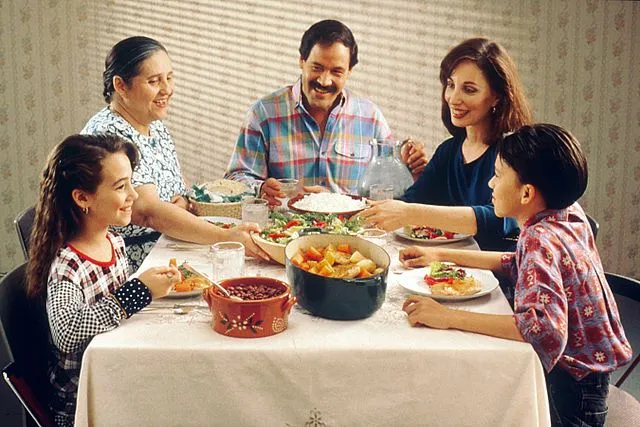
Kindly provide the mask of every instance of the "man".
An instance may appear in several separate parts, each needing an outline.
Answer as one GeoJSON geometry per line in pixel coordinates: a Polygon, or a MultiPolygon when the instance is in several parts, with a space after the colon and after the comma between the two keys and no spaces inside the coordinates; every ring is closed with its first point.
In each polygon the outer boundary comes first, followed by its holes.
{"type": "MultiPolygon", "coordinates": [[[[358,181],[369,162],[371,150],[369,139],[383,139],[391,136],[390,129],[380,109],[370,101],[357,96],[344,86],[358,60],[358,47],[350,28],[335,20],[324,20],[312,25],[304,34],[299,48],[301,76],[297,82],[281,89],[255,103],[248,113],[237,141],[225,177],[246,183],[272,205],[281,205],[277,198],[285,197],[276,178],[296,178],[303,182],[304,190],[309,192],[328,191],[356,194],[358,181]]],[[[416,179],[427,162],[424,144],[411,141],[403,146],[402,156],[416,179]]]]}

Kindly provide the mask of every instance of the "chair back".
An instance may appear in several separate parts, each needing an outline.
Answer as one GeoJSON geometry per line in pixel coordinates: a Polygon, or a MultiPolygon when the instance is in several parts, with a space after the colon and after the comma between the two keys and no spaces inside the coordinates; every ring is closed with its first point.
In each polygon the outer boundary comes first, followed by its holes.
{"type": "Polygon", "coordinates": [[[586,216],[592,231],[593,237],[594,235],[594,240],[597,240],[597,237],[600,225],[599,224],[593,217],[588,214],[585,213],[586,216]]]}
{"type": "Polygon", "coordinates": [[[4,339],[0,341],[0,345],[5,345],[7,352],[14,362],[3,370],[3,375],[14,391],[29,413],[39,425],[52,425],[52,419],[46,404],[51,388],[48,377],[48,367],[52,357],[49,327],[44,302],[29,298],[26,293],[25,282],[26,262],[9,273],[0,282],[0,330],[4,339]],[[45,414],[44,418],[38,420],[34,414],[45,414]]]}
{"type": "Polygon", "coordinates": [[[24,210],[15,218],[14,223],[20,242],[23,253],[26,261],[28,259],[29,241],[35,217],[35,207],[32,206],[24,210]]]}

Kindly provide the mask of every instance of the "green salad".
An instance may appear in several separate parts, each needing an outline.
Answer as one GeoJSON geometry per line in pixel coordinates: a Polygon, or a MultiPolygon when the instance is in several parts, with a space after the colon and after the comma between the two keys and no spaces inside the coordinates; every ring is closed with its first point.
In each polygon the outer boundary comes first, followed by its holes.
{"type": "Polygon", "coordinates": [[[335,214],[318,214],[314,213],[298,214],[274,211],[270,214],[270,218],[273,225],[262,230],[261,237],[268,241],[281,244],[286,244],[291,240],[297,238],[304,229],[309,232],[318,231],[327,232],[333,234],[346,234],[355,235],[362,231],[364,219],[360,217],[354,216],[350,218],[345,218],[341,215],[335,214]]]}

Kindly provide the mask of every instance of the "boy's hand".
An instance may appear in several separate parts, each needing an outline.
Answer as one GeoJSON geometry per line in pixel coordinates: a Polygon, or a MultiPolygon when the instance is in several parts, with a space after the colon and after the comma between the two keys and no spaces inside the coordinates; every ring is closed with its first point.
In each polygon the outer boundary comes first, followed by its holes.
{"type": "Polygon", "coordinates": [[[403,303],[403,309],[408,315],[408,319],[411,326],[416,326],[420,324],[429,327],[439,329],[450,329],[449,317],[453,311],[430,298],[416,295],[412,295],[403,303]]]}
{"type": "Polygon", "coordinates": [[[415,268],[427,266],[431,262],[440,260],[436,253],[436,250],[432,248],[424,248],[413,246],[401,250],[399,253],[399,259],[404,266],[410,268],[415,268]]]}
{"type": "Polygon", "coordinates": [[[181,281],[181,274],[175,266],[162,266],[160,267],[154,267],[147,270],[140,274],[139,278],[150,291],[153,300],[167,295],[173,286],[181,281]]]}

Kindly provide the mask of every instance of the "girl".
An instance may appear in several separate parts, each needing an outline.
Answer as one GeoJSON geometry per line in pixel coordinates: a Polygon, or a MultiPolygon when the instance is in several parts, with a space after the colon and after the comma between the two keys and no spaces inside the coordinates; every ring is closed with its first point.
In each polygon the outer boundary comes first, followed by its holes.
{"type": "Polygon", "coordinates": [[[175,267],[160,267],[147,270],[134,279],[127,280],[128,266],[123,239],[107,230],[110,225],[125,226],[131,221],[131,206],[138,196],[131,184],[132,169],[139,158],[134,145],[114,136],[89,136],[75,135],[67,138],[52,151],[42,175],[40,196],[36,209],[36,216],[31,237],[27,275],[27,291],[30,296],[45,300],[53,344],[54,359],[49,378],[53,386],[50,404],[56,425],[73,425],[81,360],[84,351],[94,335],[114,329],[123,318],[127,318],[149,304],[152,299],[166,295],[180,276],[175,267]]]}

